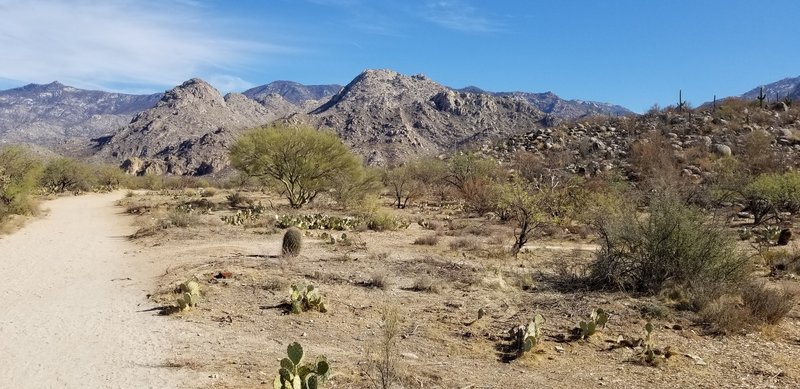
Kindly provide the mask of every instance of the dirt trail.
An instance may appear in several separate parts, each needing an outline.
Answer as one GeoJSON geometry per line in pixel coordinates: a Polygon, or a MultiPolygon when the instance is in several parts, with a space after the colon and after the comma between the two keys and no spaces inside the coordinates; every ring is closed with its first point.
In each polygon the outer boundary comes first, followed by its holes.
{"type": "Polygon", "coordinates": [[[145,310],[153,307],[146,298],[156,276],[163,273],[166,266],[148,258],[137,257],[136,248],[124,237],[132,232],[130,222],[113,203],[123,195],[116,193],[62,198],[44,204],[49,214],[12,235],[0,238],[0,266],[3,276],[0,282],[0,388],[165,388],[186,387],[190,373],[180,369],[165,367],[165,362],[177,353],[174,343],[176,327],[164,324],[165,318],[154,317],[154,312],[145,310]]]}

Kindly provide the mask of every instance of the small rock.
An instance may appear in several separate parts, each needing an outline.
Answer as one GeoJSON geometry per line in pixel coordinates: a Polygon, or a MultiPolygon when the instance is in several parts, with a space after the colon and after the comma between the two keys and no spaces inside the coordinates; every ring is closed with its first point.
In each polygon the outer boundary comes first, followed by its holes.
{"type": "Polygon", "coordinates": [[[731,156],[732,154],[731,148],[729,146],[722,144],[713,144],[712,147],[712,151],[716,154],[720,156],[731,156]]]}
{"type": "Polygon", "coordinates": [[[697,365],[706,365],[706,362],[702,361],[704,360],[698,356],[690,354],[685,354],[686,357],[688,357],[693,360],[694,364],[697,365]]]}
{"type": "Polygon", "coordinates": [[[419,359],[419,358],[416,354],[408,352],[404,353],[401,353],[400,355],[405,358],[412,359],[419,359]]]}

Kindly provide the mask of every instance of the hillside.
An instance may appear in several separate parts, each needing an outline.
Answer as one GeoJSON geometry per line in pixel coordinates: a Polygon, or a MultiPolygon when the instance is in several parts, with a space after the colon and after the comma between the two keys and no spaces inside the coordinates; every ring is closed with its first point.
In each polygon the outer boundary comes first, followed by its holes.
{"type": "Polygon", "coordinates": [[[156,105],[162,94],[136,95],[77,89],[57,82],[44,85],[31,84],[18,88],[0,91],[0,143],[31,143],[50,147],[72,140],[86,140],[112,133],[128,123],[134,115],[156,105]]]}
{"type": "Polygon", "coordinates": [[[233,93],[223,96],[209,84],[199,79],[191,79],[167,92],[155,107],[140,113],[126,126],[112,136],[102,139],[97,145],[97,158],[120,162],[131,173],[142,174],[146,172],[156,174],[200,175],[215,172],[227,166],[227,149],[231,143],[243,130],[265,124],[278,118],[274,112],[243,95],[233,93]]]}
{"type": "Polygon", "coordinates": [[[479,144],[485,141],[540,127],[544,114],[526,102],[511,98],[454,91],[433,81],[422,75],[408,76],[389,70],[367,70],[358,76],[327,102],[307,115],[294,115],[286,120],[290,122],[305,122],[320,128],[329,128],[335,130],[341,138],[370,164],[379,165],[392,163],[423,155],[433,155],[479,144]]]}
{"type": "Polygon", "coordinates": [[[635,113],[622,106],[599,102],[579,100],[566,100],[551,92],[538,93],[522,92],[490,92],[474,86],[462,88],[455,91],[473,93],[484,93],[496,96],[511,97],[518,98],[526,101],[538,109],[554,118],[562,120],[571,120],[596,116],[612,116],[610,117],[635,115],[635,113]]]}

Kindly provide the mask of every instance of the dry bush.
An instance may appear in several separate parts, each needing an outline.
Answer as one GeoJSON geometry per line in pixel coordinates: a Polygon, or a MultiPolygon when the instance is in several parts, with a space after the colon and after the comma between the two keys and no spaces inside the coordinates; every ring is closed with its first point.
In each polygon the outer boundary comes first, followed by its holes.
{"type": "Polygon", "coordinates": [[[375,272],[370,277],[366,284],[371,287],[378,288],[385,290],[389,290],[393,284],[392,277],[388,274],[380,272],[375,272]]]}
{"type": "Polygon", "coordinates": [[[782,158],[772,150],[770,146],[774,139],[773,135],[766,131],[760,130],[753,131],[743,136],[740,142],[742,146],[735,148],[735,154],[738,160],[742,162],[746,170],[751,174],[756,175],[766,173],[782,172],[785,170],[782,158]]]}
{"type": "Polygon", "coordinates": [[[387,306],[381,309],[382,329],[381,336],[377,343],[369,349],[368,362],[369,369],[364,374],[369,378],[371,386],[377,389],[388,389],[394,387],[394,383],[399,381],[398,373],[398,338],[400,334],[400,315],[396,307],[387,306]]]}
{"type": "Polygon", "coordinates": [[[707,323],[711,332],[726,335],[743,332],[749,324],[749,312],[734,296],[724,295],[708,303],[699,313],[701,320],[707,323]]]}
{"type": "Polygon", "coordinates": [[[416,239],[413,243],[413,244],[418,245],[424,245],[433,246],[437,245],[439,241],[439,237],[436,235],[425,235],[427,236],[420,237],[416,239]]]}
{"type": "Polygon", "coordinates": [[[411,288],[411,290],[422,292],[433,293],[437,294],[441,292],[441,285],[437,282],[430,276],[426,274],[423,274],[415,279],[414,283],[411,288]]]}
{"type": "Polygon", "coordinates": [[[420,226],[427,230],[439,231],[443,229],[443,225],[440,221],[433,219],[429,219],[431,220],[420,220],[418,223],[420,226]]]}
{"type": "Polygon", "coordinates": [[[200,220],[197,215],[191,214],[193,213],[175,209],[177,210],[171,210],[166,216],[166,220],[171,227],[185,228],[193,226],[200,224],[200,220]]]}
{"type": "Polygon", "coordinates": [[[769,286],[763,282],[753,282],[742,289],[742,299],[746,308],[748,308],[751,317],[754,322],[766,324],[776,324],[790,312],[794,305],[796,295],[783,287],[775,286],[769,286]]]}
{"type": "Polygon", "coordinates": [[[450,242],[449,246],[451,250],[475,251],[483,249],[483,243],[478,239],[474,237],[461,237],[463,238],[458,238],[450,242]]]}

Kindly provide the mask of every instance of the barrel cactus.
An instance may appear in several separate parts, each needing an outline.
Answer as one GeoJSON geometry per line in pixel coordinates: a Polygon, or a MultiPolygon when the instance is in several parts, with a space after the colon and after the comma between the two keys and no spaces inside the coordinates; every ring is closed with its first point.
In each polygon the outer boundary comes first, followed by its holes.
{"type": "Polygon", "coordinates": [[[300,230],[294,227],[290,227],[285,233],[283,238],[282,247],[282,254],[285,256],[289,256],[294,257],[300,254],[302,243],[302,234],[300,230]]]}

